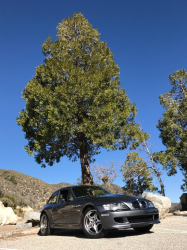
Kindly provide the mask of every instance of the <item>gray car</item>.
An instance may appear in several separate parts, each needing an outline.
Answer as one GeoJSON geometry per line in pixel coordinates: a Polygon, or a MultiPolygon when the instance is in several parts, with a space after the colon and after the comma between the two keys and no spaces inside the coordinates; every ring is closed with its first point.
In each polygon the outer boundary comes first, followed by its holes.
{"type": "Polygon", "coordinates": [[[154,207],[152,202],[141,197],[133,196],[122,194],[112,194],[106,190],[98,186],[73,186],[60,189],[54,192],[51,196],[41,213],[40,226],[41,236],[50,235],[56,229],[82,229],[85,234],[90,238],[100,238],[105,236],[110,229],[123,229],[132,228],[137,231],[144,233],[149,231],[155,223],[160,223],[158,209],[154,207]]]}

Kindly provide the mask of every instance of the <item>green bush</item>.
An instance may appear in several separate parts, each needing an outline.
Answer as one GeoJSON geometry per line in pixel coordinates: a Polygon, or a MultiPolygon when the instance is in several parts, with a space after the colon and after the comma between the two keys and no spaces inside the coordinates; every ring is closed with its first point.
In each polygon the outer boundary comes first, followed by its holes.
{"type": "Polygon", "coordinates": [[[16,209],[14,209],[14,212],[17,216],[22,217],[23,217],[23,213],[24,214],[22,209],[20,208],[16,209]]]}
{"type": "Polygon", "coordinates": [[[14,209],[16,207],[16,203],[14,199],[14,197],[7,195],[6,195],[1,192],[0,193],[0,201],[2,201],[3,205],[6,207],[12,207],[14,209]]]}
{"type": "Polygon", "coordinates": [[[17,182],[14,175],[11,175],[9,171],[4,171],[4,173],[2,175],[4,178],[5,179],[11,182],[15,185],[17,185],[17,182]]]}
{"type": "Polygon", "coordinates": [[[5,197],[1,198],[0,199],[5,207],[12,207],[14,209],[16,206],[12,199],[5,197]]]}

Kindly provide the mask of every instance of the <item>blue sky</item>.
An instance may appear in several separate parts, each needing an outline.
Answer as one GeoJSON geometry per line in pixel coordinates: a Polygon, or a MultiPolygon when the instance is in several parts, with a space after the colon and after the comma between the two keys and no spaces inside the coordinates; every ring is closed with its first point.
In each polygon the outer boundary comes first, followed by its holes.
{"type": "MultiPolygon", "coordinates": [[[[0,148],[1,162],[0,169],[15,170],[40,179],[49,183],[56,183],[63,182],[76,183],[77,178],[81,176],[81,170],[79,161],[73,163],[64,158],[52,167],[42,168],[24,151],[23,147],[26,143],[21,127],[16,125],[16,117],[25,104],[21,97],[22,90],[35,73],[35,68],[42,63],[43,57],[41,47],[48,34],[56,39],[56,27],[60,21],[76,12],[81,12],[88,20],[101,34],[101,40],[105,40],[113,53],[116,62],[120,68],[121,87],[125,88],[127,94],[131,101],[136,104],[138,111],[136,121],[140,123],[145,131],[149,133],[151,137],[150,142],[154,144],[153,150],[158,151],[164,149],[157,130],[158,119],[162,117],[163,109],[159,102],[158,96],[170,90],[168,76],[177,70],[186,68],[187,62],[187,34],[186,30],[187,24],[187,0],[85,0],[71,0],[67,1],[61,0],[0,0],[0,74],[1,140],[0,148]]],[[[179,170],[177,175],[169,178],[164,170],[162,178],[166,187],[166,196],[170,198],[172,202],[178,202],[182,192],[180,188],[182,181],[182,176],[179,170]]],[[[112,160],[119,164],[125,162],[127,150],[110,152],[103,150],[96,158],[96,163],[104,165],[112,160]]],[[[122,176],[117,178],[114,183],[123,186],[122,176]]]]}

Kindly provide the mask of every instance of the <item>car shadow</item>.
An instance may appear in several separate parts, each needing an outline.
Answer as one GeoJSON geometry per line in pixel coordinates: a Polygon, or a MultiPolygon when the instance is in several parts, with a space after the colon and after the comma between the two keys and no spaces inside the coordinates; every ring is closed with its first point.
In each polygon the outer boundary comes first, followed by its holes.
{"type": "MultiPolygon", "coordinates": [[[[138,236],[144,234],[150,234],[154,233],[151,231],[144,233],[136,232],[135,230],[131,229],[126,229],[122,230],[110,230],[106,236],[103,238],[109,238],[107,239],[114,238],[121,238],[134,236],[138,236]]],[[[62,236],[71,237],[82,238],[88,239],[88,237],[84,234],[82,230],[78,229],[77,230],[73,229],[55,229],[52,235],[49,236],[62,236]]],[[[41,236],[40,230],[39,229],[38,235],[41,236]]]]}
{"type": "Polygon", "coordinates": [[[127,237],[136,236],[144,234],[150,234],[154,233],[150,231],[145,233],[136,232],[135,230],[131,229],[122,229],[124,230],[120,229],[122,230],[113,230],[109,231],[109,232],[106,236],[105,238],[114,238],[127,237]]]}

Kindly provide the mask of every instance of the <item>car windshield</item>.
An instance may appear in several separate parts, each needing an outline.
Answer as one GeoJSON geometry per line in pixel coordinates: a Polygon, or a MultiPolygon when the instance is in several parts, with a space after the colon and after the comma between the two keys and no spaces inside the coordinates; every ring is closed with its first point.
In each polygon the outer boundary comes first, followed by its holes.
{"type": "Polygon", "coordinates": [[[78,187],[73,187],[72,190],[76,198],[90,196],[101,196],[110,194],[111,193],[106,190],[102,188],[95,186],[76,186],[78,187]]]}

